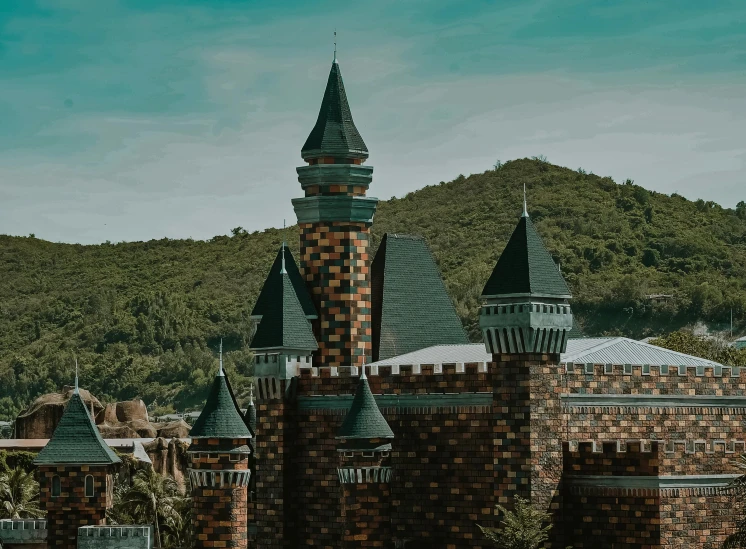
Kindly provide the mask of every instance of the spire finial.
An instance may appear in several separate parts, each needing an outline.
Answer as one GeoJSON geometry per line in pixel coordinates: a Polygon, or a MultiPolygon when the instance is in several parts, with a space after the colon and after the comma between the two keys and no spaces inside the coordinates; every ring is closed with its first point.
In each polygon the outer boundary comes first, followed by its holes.
{"type": "Polygon", "coordinates": [[[335,27],[334,34],[334,58],[333,63],[337,64],[337,43],[336,38],[337,34],[336,29],[335,27]]]}
{"type": "Polygon", "coordinates": [[[366,366],[365,361],[366,363],[366,358],[367,357],[363,356],[363,360],[362,369],[361,379],[367,379],[366,372],[366,366]]]}
{"type": "Polygon", "coordinates": [[[527,209],[526,186],[524,182],[523,189],[523,199],[524,197],[523,204],[523,212],[522,217],[528,218],[529,216],[527,210],[527,209]]]}
{"type": "Polygon", "coordinates": [[[78,362],[76,357],[75,359],[75,379],[74,394],[79,394],[79,389],[78,370],[78,362]]]}
{"type": "Polygon", "coordinates": [[[218,376],[222,377],[226,374],[224,374],[223,364],[222,345],[222,337],[220,341],[219,352],[219,369],[218,376]]]}
{"type": "Polygon", "coordinates": [[[250,400],[249,405],[252,406],[253,406],[254,402],[253,397],[254,399],[254,387],[253,382],[250,386],[250,392],[249,396],[250,400]]]}
{"type": "Polygon", "coordinates": [[[284,232],[286,227],[286,223],[284,219],[283,222],[283,239],[281,252],[282,260],[281,274],[287,274],[286,268],[285,255],[285,251],[286,243],[284,239],[284,232]]]}

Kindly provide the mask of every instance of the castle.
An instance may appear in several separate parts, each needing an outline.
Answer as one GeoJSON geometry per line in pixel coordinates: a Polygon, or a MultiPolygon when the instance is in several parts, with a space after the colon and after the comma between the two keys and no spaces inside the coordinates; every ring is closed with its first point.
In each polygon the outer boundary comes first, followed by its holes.
{"type": "MultiPolygon", "coordinates": [[[[282,245],[251,315],[258,325],[251,346],[255,354],[256,406],[243,416],[221,366],[201,414],[189,435],[196,546],[273,549],[378,547],[463,549],[488,547],[477,526],[498,526],[497,504],[510,508],[516,495],[553,514],[552,547],[666,548],[720,548],[736,532],[742,511],[728,486],[740,473],[732,462],[744,449],[745,382],[741,370],[623,338],[574,338],[571,293],[525,208],[483,291],[479,322],[485,343],[469,344],[425,241],[417,236],[386,234],[372,260],[368,244],[378,199],[366,195],[373,178],[367,148],[352,119],[339,65],[334,59],[316,124],[301,150],[306,165],[296,169],[305,196],[293,200],[300,231],[300,262],[282,245]]],[[[49,547],[91,547],[89,529],[104,528],[103,513],[111,499],[111,469],[118,458],[104,445],[84,407],[73,397],[50,443],[38,456],[49,547]]],[[[110,536],[107,547],[134,547],[131,536],[110,536]]]]}

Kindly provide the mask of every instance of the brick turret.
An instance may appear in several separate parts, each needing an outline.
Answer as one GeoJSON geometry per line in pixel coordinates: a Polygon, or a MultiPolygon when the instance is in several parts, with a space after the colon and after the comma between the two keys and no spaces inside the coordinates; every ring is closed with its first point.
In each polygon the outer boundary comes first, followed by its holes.
{"type": "Polygon", "coordinates": [[[348,549],[367,547],[386,547],[390,545],[392,537],[390,504],[392,471],[390,463],[391,444],[394,434],[376,404],[363,368],[352,404],[337,435],[339,460],[337,471],[341,490],[341,511],[344,524],[342,547],[348,549]]]}
{"type": "Polygon", "coordinates": [[[480,312],[480,322],[487,351],[492,354],[494,410],[496,424],[495,447],[495,487],[497,502],[509,506],[515,494],[528,498],[535,504],[544,508],[557,507],[558,489],[562,468],[562,412],[560,402],[560,388],[555,382],[561,354],[565,351],[569,332],[572,327],[572,316],[569,304],[570,292],[558,268],[543,244],[525,208],[524,212],[483,291],[484,303],[480,312]]]}
{"type": "Polygon", "coordinates": [[[246,549],[248,545],[247,512],[248,487],[250,479],[249,459],[252,454],[251,442],[253,434],[236,401],[228,380],[222,368],[222,343],[220,366],[201,414],[190,431],[192,443],[188,450],[190,461],[189,475],[192,487],[193,519],[196,549],[221,547],[246,549]]]}
{"type": "Polygon", "coordinates": [[[104,441],[80,396],[76,377],[75,390],[52,437],[33,462],[39,469],[41,508],[47,512],[48,533],[48,548],[73,549],[77,547],[78,529],[83,526],[104,525],[106,518],[106,510],[111,507],[113,498],[113,467],[121,461],[104,441]]]}
{"type": "Polygon", "coordinates": [[[372,177],[372,167],[362,165],[368,157],[368,150],[353,121],[338,62],[334,59],[317,121],[301,151],[307,166],[297,168],[298,178],[306,197],[292,200],[301,232],[301,270],[320,316],[315,325],[320,351],[314,356],[314,366],[361,366],[371,351],[371,293],[369,275],[369,246],[370,230],[378,199],[365,196],[372,177]]]}

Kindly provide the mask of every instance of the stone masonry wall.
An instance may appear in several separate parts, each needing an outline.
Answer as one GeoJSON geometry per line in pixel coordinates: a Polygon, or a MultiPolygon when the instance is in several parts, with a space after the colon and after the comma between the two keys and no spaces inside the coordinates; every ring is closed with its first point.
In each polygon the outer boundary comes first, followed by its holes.
{"type": "Polygon", "coordinates": [[[368,277],[370,228],[368,223],[330,222],[328,223],[300,223],[300,268],[320,316],[315,324],[319,349],[313,358],[315,366],[361,366],[371,351],[371,291],[368,277]]]}
{"type": "Polygon", "coordinates": [[[105,511],[111,506],[113,497],[113,482],[109,467],[71,466],[41,466],[39,470],[41,508],[47,511],[48,537],[49,548],[76,549],[77,543],[78,529],[83,526],[104,525],[106,520],[105,511]],[[85,478],[89,475],[94,477],[94,495],[91,499],[85,496],[85,478]],[[61,496],[52,498],[51,488],[53,476],[60,476],[61,496]]]}

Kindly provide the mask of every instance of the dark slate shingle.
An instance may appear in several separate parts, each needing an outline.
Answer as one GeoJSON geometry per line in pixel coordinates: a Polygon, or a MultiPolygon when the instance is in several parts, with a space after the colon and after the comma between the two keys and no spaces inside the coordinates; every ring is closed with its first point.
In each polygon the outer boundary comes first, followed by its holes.
{"type": "Polygon", "coordinates": [[[571,293],[557,266],[548,252],[529,217],[523,216],[516,227],[483,290],[482,296],[518,294],[533,294],[569,298],[571,293]]]}
{"type": "Polygon", "coordinates": [[[383,238],[372,264],[373,346],[373,361],[381,360],[439,344],[468,344],[468,339],[441,277],[434,259],[423,237],[408,235],[386,234],[383,238]]]}
{"type": "Polygon", "coordinates": [[[352,154],[357,157],[368,157],[368,150],[353,121],[338,63],[335,61],[332,65],[317,121],[301,150],[303,157],[327,155],[331,156],[344,157],[352,154]]]}
{"type": "Polygon", "coordinates": [[[369,386],[366,376],[361,376],[350,408],[337,434],[337,439],[363,439],[394,438],[393,432],[378,408],[369,386]]]}
{"type": "Polygon", "coordinates": [[[252,316],[262,316],[270,309],[272,305],[278,302],[278,297],[282,292],[282,280],[279,275],[282,267],[282,252],[284,248],[286,271],[305,314],[308,318],[317,318],[317,312],[291,251],[287,246],[283,246],[278,252],[252,312],[252,316]]]}
{"type": "Polygon", "coordinates": [[[319,348],[310,323],[306,317],[288,275],[279,273],[275,276],[280,280],[279,291],[274,293],[272,302],[268,303],[268,308],[262,317],[255,335],[249,348],[254,349],[282,348],[313,351],[319,348]]]}
{"type": "Polygon", "coordinates": [[[221,370],[215,378],[202,411],[191,430],[189,436],[193,438],[246,439],[253,438],[252,433],[246,421],[239,408],[227,378],[221,370]]]}
{"type": "Polygon", "coordinates": [[[120,463],[120,459],[115,453],[104,441],[100,433],[79,394],[75,392],[70,398],[60,421],[47,445],[43,448],[34,461],[34,465],[108,465],[120,463]]]}

